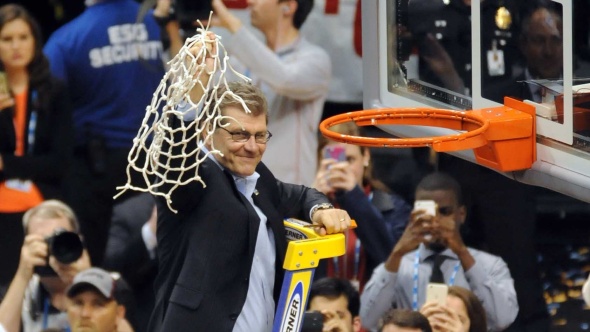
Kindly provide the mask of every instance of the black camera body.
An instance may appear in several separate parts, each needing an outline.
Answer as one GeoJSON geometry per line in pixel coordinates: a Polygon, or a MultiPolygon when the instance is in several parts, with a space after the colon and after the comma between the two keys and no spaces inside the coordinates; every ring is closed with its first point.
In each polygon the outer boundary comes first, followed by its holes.
{"type": "Polygon", "coordinates": [[[54,256],[59,263],[70,264],[76,261],[81,257],[84,247],[79,235],[74,232],[67,231],[63,229],[57,229],[52,235],[45,238],[48,248],[48,254],[46,258],[47,266],[36,266],[34,270],[35,273],[41,276],[54,276],[58,274],[49,266],[49,257],[54,256]]]}
{"type": "Polygon", "coordinates": [[[208,20],[211,11],[213,10],[211,4],[211,0],[176,0],[174,4],[174,12],[181,28],[186,31],[195,30],[197,27],[193,24],[197,20],[208,20]]]}
{"type": "Polygon", "coordinates": [[[301,332],[322,332],[323,328],[324,317],[322,313],[318,311],[312,311],[310,312],[306,312],[303,317],[302,321],[302,325],[301,332]]]}

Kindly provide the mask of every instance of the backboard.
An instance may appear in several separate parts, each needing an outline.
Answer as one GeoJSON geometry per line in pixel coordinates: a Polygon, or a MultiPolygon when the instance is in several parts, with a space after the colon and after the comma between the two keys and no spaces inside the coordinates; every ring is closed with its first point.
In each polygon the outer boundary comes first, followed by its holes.
{"type": "MultiPolygon", "coordinates": [[[[537,158],[530,169],[503,174],[515,180],[548,188],[590,203],[590,83],[590,68],[588,53],[588,28],[583,31],[574,22],[581,13],[587,13],[585,1],[560,0],[548,1],[550,8],[542,11],[531,6],[532,1],[506,0],[471,1],[471,8],[464,5],[464,0],[362,0],[364,109],[391,107],[427,107],[464,110],[501,106],[504,95],[524,100],[536,108],[537,158]]],[[[384,126],[379,128],[399,137],[419,137],[448,135],[454,132],[449,129],[420,126],[384,126]]],[[[475,162],[475,158],[471,149],[451,153],[464,159],[475,162]]]]}

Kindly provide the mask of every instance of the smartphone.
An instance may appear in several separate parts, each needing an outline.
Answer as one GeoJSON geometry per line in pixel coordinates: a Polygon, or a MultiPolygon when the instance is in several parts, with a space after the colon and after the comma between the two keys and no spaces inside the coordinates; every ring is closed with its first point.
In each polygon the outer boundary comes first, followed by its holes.
{"type": "Polygon", "coordinates": [[[330,158],[339,161],[346,161],[346,152],[344,147],[342,146],[337,145],[335,146],[326,146],[324,149],[323,154],[323,158],[326,159],[330,158]]]}
{"type": "Polygon", "coordinates": [[[9,94],[9,90],[7,77],[5,72],[1,72],[0,70],[0,94],[9,94]]]}
{"type": "Polygon", "coordinates": [[[438,283],[430,283],[427,285],[426,296],[426,302],[435,302],[441,305],[446,304],[446,300],[448,292],[448,287],[446,284],[438,283]]]}
{"type": "Polygon", "coordinates": [[[416,200],[414,204],[414,210],[424,210],[426,214],[434,216],[436,216],[437,209],[437,205],[435,201],[433,200],[416,200]]]}

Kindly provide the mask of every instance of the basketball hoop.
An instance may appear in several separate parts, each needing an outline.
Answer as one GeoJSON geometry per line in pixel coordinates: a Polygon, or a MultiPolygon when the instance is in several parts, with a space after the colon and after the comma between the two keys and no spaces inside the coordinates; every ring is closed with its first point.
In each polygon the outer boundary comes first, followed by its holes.
{"type": "Polygon", "coordinates": [[[406,148],[411,147],[430,147],[438,152],[446,152],[469,149],[474,149],[476,160],[481,164],[502,171],[512,171],[530,168],[536,159],[536,144],[535,113],[534,107],[514,99],[506,98],[504,106],[478,110],[460,111],[425,108],[395,108],[364,110],[336,115],[321,122],[320,130],[324,136],[335,141],[349,144],[372,147],[406,148]],[[441,136],[418,138],[381,138],[345,135],[330,130],[332,126],[353,121],[359,126],[380,125],[412,125],[440,127],[460,131],[459,133],[441,136]]]}
{"type": "Polygon", "coordinates": [[[358,145],[374,147],[391,147],[395,148],[410,147],[431,147],[437,151],[452,151],[475,148],[486,144],[488,142],[481,136],[489,128],[489,123],[469,112],[439,109],[417,108],[389,108],[357,111],[337,115],[323,121],[320,125],[320,129],[325,136],[336,141],[358,145]],[[336,133],[328,129],[333,125],[354,121],[358,126],[379,125],[411,125],[432,126],[466,131],[461,133],[451,135],[421,138],[380,138],[353,136],[336,133]]]}

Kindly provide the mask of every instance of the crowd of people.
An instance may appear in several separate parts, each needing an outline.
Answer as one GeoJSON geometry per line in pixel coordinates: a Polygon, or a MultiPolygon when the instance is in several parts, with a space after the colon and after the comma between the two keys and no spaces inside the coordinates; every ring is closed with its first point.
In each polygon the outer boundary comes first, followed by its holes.
{"type": "MultiPolygon", "coordinates": [[[[117,187],[126,183],[128,157],[146,109],[166,70],[166,59],[176,56],[182,44],[182,28],[174,19],[170,0],[158,0],[154,10],[141,14],[145,6],[133,0],[87,0],[84,12],[52,33],[44,45],[43,28],[24,6],[13,4],[0,6],[0,85],[6,80],[6,91],[0,86],[0,243],[4,256],[0,263],[0,331],[227,331],[271,331],[284,276],[283,264],[287,245],[282,219],[292,217],[311,223],[319,234],[346,233],[346,254],[323,261],[316,270],[306,310],[320,314],[324,331],[423,331],[450,332],[526,331],[530,319],[536,331],[548,331],[547,313],[530,304],[542,297],[532,260],[524,248],[518,259],[500,250],[485,251],[468,244],[462,231],[469,218],[497,221],[477,214],[470,178],[453,159],[440,158],[440,165],[427,165],[438,170],[421,177],[410,197],[401,195],[374,175],[372,151],[368,148],[330,141],[317,133],[321,118],[362,107],[361,69],[345,67],[360,64],[360,1],[283,0],[211,1],[214,14],[209,24],[230,34],[222,41],[235,68],[252,82],[232,81],[214,93],[220,102],[220,118],[209,124],[211,135],[181,147],[170,147],[170,153],[180,154],[200,148],[203,160],[198,172],[206,187],[195,181],[181,186],[172,196],[174,213],[165,197],[130,192],[113,200],[117,187]],[[429,299],[428,288],[432,283],[448,285],[442,301],[429,299]],[[415,201],[434,201],[434,212],[415,207],[415,201]],[[346,46],[335,38],[345,34],[346,46]],[[240,12],[249,7],[247,20],[240,12]],[[349,229],[353,218],[359,227],[349,229]]],[[[189,96],[195,104],[202,99],[214,68],[216,34],[209,32],[189,51],[204,62],[189,96]]],[[[541,40],[550,47],[560,36],[561,23],[555,11],[541,2],[540,9],[528,10],[522,33],[540,32],[539,24],[558,36],[541,40]]],[[[530,63],[523,75],[548,76],[534,66],[535,49],[541,41],[521,36],[523,55],[530,63]]],[[[331,128],[343,135],[361,136],[365,129],[348,122],[331,128]]],[[[459,67],[460,93],[469,91],[469,67],[459,67]]],[[[469,1],[451,1],[440,13],[469,7],[469,1]]],[[[504,195],[502,181],[486,173],[496,195],[504,195]]],[[[522,205],[518,218],[534,222],[530,205],[522,205]]],[[[173,129],[190,120],[177,118],[168,123],[173,129]]],[[[508,197],[527,191],[519,184],[508,197]]],[[[425,57],[424,79],[431,74],[425,57]]],[[[490,240],[486,248],[503,247],[490,240]]],[[[133,183],[142,174],[130,174],[133,183]]],[[[452,60],[461,61],[465,52],[452,60]]]]}

